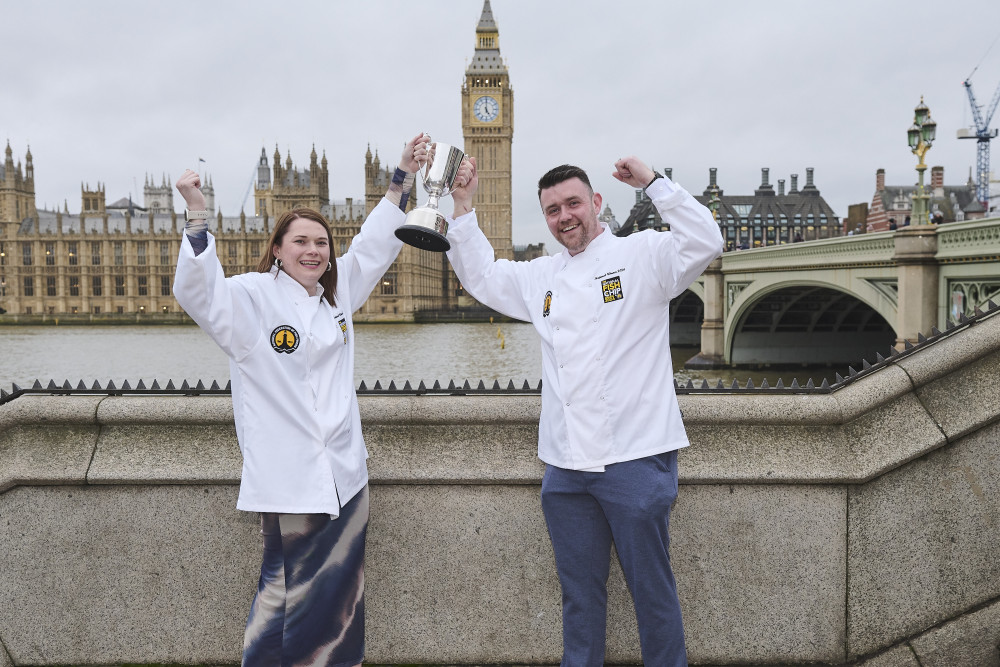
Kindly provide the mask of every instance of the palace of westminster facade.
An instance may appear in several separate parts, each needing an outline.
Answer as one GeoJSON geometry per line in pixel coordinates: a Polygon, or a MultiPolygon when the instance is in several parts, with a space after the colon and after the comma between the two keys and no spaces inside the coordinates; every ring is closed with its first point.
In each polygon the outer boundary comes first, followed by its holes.
{"type": "MultiPolygon", "coordinates": [[[[23,164],[15,163],[9,141],[0,169],[0,311],[28,321],[45,317],[112,318],[181,320],[185,317],[172,295],[172,283],[184,222],[174,209],[173,189],[167,179],[145,179],[142,207],[125,198],[107,205],[103,186],[81,186],[81,212],[36,209],[34,165],[29,147],[23,164]]],[[[335,254],[343,255],[367,216],[387,190],[395,165],[382,165],[377,153],[365,152],[365,200],[330,200],[328,162],[313,148],[307,168],[297,169],[289,153],[283,162],[277,145],[271,159],[262,147],[255,180],[253,214],[225,217],[219,211],[208,223],[226,276],[254,270],[267,245],[274,222],[292,207],[307,206],[321,211],[332,224],[335,254]]],[[[465,152],[478,158],[479,185],[475,203],[478,221],[500,259],[528,259],[545,253],[542,243],[516,249],[512,244],[512,204],[511,155],[513,128],[513,95],[506,66],[500,56],[497,30],[489,0],[484,0],[472,61],[466,69],[460,96],[465,152]]],[[[718,219],[730,250],[841,235],[840,222],[812,183],[812,169],[807,170],[807,184],[800,192],[794,175],[787,195],[781,180],[776,194],[764,168],[762,184],[752,196],[722,195],[711,169],[709,187],[697,199],[708,206],[718,196],[718,219]]],[[[462,290],[444,255],[404,245],[398,257],[355,317],[355,321],[421,321],[482,316],[486,311],[462,290]]],[[[640,189],[627,220],[620,226],[608,208],[600,217],[619,236],[646,229],[667,230],[640,189]]],[[[215,212],[214,189],[210,178],[203,188],[209,210],[215,212]]],[[[410,200],[411,208],[424,193],[418,184],[410,200]]]]}
{"type": "MultiPolygon", "coordinates": [[[[146,176],[142,208],[128,199],[107,204],[103,185],[81,187],[81,213],[36,209],[34,164],[29,147],[24,165],[16,164],[8,141],[0,175],[0,313],[53,316],[78,315],[177,316],[181,311],[171,292],[184,221],[174,210],[172,186],[164,177],[159,184],[146,176]]],[[[332,225],[335,254],[343,254],[368,214],[384,195],[396,165],[383,166],[369,148],[365,158],[365,200],[334,202],[329,198],[329,173],[325,153],[320,160],[313,148],[308,168],[296,170],[289,153],[283,163],[276,146],[272,166],[262,148],[254,190],[254,214],[225,217],[219,212],[209,222],[216,239],[219,259],[227,276],[254,270],[277,219],[289,209],[303,205],[322,211],[332,225]]],[[[476,52],[466,71],[461,97],[465,152],[478,158],[480,184],[477,195],[477,218],[500,258],[514,258],[511,230],[511,151],[513,128],[513,97],[507,70],[499,54],[498,32],[487,0],[476,30],[476,52]]],[[[358,313],[354,321],[414,321],[421,313],[446,314],[478,305],[461,290],[444,254],[406,246],[358,313]]],[[[203,187],[209,210],[215,211],[213,186],[210,179],[203,187]]],[[[424,192],[417,183],[410,207],[424,192]]],[[[528,253],[541,254],[541,246],[529,246],[528,253]]]]}

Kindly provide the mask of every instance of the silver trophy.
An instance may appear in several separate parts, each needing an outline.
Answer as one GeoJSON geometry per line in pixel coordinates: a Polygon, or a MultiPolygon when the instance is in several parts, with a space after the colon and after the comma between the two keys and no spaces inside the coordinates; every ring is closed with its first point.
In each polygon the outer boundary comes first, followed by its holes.
{"type": "Polygon", "coordinates": [[[410,245],[423,249],[438,252],[450,250],[450,244],[446,237],[448,226],[446,218],[438,209],[439,200],[453,191],[455,181],[465,153],[456,147],[438,142],[428,144],[428,158],[420,170],[423,187],[428,194],[428,200],[425,205],[414,209],[407,214],[403,225],[396,229],[395,234],[399,239],[410,245]]]}

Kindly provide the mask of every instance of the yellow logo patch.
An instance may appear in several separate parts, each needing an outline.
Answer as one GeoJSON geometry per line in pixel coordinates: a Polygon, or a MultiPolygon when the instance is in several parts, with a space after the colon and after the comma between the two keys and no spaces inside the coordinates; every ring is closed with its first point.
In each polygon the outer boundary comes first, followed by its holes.
{"type": "Polygon", "coordinates": [[[607,303],[623,299],[623,294],[622,285],[620,277],[617,276],[603,280],[601,284],[604,303],[607,303]]]}
{"type": "Polygon", "coordinates": [[[299,344],[299,334],[294,328],[288,325],[281,325],[273,330],[270,337],[270,342],[272,347],[276,352],[289,354],[295,351],[299,344]]]}
{"type": "Polygon", "coordinates": [[[548,290],[544,297],[543,308],[543,317],[548,317],[550,313],[552,298],[552,292],[548,290]]]}

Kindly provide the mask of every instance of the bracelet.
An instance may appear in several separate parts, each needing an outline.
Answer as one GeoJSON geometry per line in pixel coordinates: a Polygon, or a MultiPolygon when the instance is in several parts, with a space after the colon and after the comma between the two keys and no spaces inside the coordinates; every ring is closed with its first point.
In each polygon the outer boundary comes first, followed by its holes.
{"type": "Polygon", "coordinates": [[[205,220],[209,219],[212,215],[206,210],[191,211],[185,207],[184,215],[184,219],[189,222],[195,220],[205,220]]]}
{"type": "Polygon", "coordinates": [[[657,179],[664,178],[661,174],[654,172],[654,176],[652,179],[643,189],[644,190],[648,189],[657,179]]]}

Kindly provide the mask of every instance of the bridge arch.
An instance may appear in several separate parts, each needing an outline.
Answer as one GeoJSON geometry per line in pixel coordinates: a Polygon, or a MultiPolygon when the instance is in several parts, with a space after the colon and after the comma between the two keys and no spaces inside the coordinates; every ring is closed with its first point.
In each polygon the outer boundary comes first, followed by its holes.
{"type": "Polygon", "coordinates": [[[874,358],[876,351],[885,354],[898,338],[894,329],[895,314],[884,296],[870,285],[870,300],[837,285],[821,281],[789,280],[768,285],[756,290],[747,289],[731,305],[726,327],[726,348],[731,365],[833,364],[838,365],[856,364],[865,358],[874,358]]]}
{"type": "Polygon", "coordinates": [[[671,346],[701,346],[701,327],[704,320],[704,307],[703,288],[699,283],[695,283],[681,294],[671,300],[669,309],[670,341],[671,346]]]}

